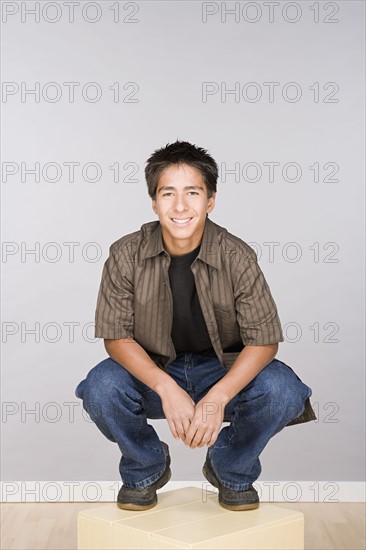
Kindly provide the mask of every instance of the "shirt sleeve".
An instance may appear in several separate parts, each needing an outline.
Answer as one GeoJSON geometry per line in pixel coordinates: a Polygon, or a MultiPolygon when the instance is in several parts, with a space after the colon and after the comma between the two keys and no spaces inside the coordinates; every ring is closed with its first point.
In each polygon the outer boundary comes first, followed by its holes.
{"type": "Polygon", "coordinates": [[[244,345],[268,345],[284,341],[281,325],[276,306],[268,285],[257,261],[257,254],[253,251],[247,258],[240,263],[234,282],[234,290],[235,304],[237,315],[237,321],[239,325],[242,341],[244,345]]]}
{"type": "Polygon", "coordinates": [[[126,258],[124,254],[120,251],[117,253],[112,244],[110,248],[109,257],[104,264],[95,313],[95,337],[106,339],[121,339],[134,337],[134,310],[133,306],[134,294],[134,287],[132,277],[132,273],[126,268],[132,265],[131,259],[126,258]]]}

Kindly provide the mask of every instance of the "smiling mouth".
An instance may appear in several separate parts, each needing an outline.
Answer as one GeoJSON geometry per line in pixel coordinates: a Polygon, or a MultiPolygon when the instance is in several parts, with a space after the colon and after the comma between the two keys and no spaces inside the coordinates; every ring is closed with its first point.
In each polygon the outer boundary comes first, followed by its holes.
{"type": "Polygon", "coordinates": [[[172,221],[177,225],[184,226],[188,224],[191,220],[193,218],[184,218],[180,219],[178,218],[171,218],[172,221]]]}

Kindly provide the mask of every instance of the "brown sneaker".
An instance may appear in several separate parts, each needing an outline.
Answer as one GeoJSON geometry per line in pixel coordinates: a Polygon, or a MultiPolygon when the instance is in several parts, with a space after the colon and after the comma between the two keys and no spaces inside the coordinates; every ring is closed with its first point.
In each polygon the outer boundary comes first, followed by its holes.
{"type": "Polygon", "coordinates": [[[229,510],[238,511],[254,509],[259,507],[259,498],[257,492],[252,485],[248,490],[242,491],[236,491],[227,488],[222,485],[217,478],[213,470],[209,458],[207,457],[202,470],[203,474],[209,482],[210,484],[219,489],[218,501],[221,506],[229,510]]]}
{"type": "Polygon", "coordinates": [[[171,478],[169,447],[165,442],[162,442],[166,456],[166,467],[162,475],[152,484],[142,489],[130,487],[122,486],[119,491],[117,499],[117,506],[122,509],[129,510],[140,511],[147,510],[153,507],[157,504],[157,496],[156,491],[164,486],[171,478]]]}

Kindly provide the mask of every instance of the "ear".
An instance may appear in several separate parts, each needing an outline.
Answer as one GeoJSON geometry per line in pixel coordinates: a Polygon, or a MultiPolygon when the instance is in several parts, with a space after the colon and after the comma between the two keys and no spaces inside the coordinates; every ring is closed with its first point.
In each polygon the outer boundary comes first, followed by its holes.
{"type": "Polygon", "coordinates": [[[213,209],[215,205],[216,193],[215,191],[210,198],[208,200],[207,209],[207,213],[210,213],[213,209]]]}
{"type": "Polygon", "coordinates": [[[152,208],[155,213],[156,215],[157,213],[156,202],[154,198],[152,201],[152,208]]]}

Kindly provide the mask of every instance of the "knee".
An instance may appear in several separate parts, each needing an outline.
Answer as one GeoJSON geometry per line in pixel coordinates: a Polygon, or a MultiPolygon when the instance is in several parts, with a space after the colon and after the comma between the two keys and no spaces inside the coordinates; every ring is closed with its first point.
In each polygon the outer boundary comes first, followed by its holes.
{"type": "Polygon", "coordinates": [[[95,406],[107,405],[110,400],[111,393],[113,392],[117,385],[121,387],[121,378],[123,378],[123,368],[117,363],[110,358],[107,358],[91,369],[84,380],[79,383],[75,391],[75,395],[83,400],[85,406],[89,408],[92,403],[95,406]]]}
{"type": "Polygon", "coordinates": [[[299,379],[293,370],[284,363],[278,360],[274,359],[268,366],[263,369],[259,375],[261,391],[266,393],[272,405],[272,410],[281,410],[281,413],[290,419],[295,418],[301,414],[304,408],[306,398],[310,396],[313,391],[299,379]]]}

